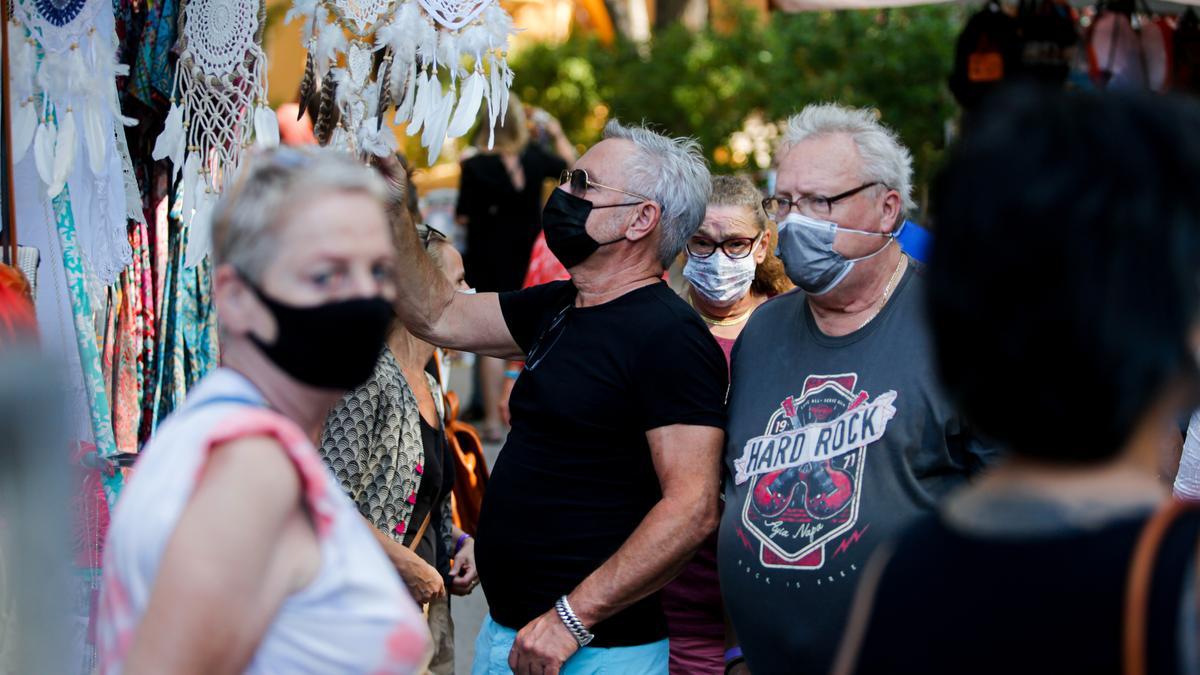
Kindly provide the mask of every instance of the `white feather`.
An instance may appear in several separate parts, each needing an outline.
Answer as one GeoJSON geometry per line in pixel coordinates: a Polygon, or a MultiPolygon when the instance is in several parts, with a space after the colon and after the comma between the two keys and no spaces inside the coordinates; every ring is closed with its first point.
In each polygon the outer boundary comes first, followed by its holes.
{"type": "Polygon", "coordinates": [[[254,119],[255,139],[256,146],[266,148],[274,147],[279,145],[279,135],[278,120],[274,111],[269,106],[260,106],[255,111],[254,119]]]}
{"type": "Polygon", "coordinates": [[[109,135],[105,133],[105,126],[98,101],[88,101],[81,112],[84,143],[87,151],[89,166],[94,176],[98,177],[107,175],[107,143],[109,135]]]}
{"type": "Polygon", "coordinates": [[[422,138],[422,145],[428,149],[430,155],[429,162],[430,167],[436,162],[446,138],[445,132],[455,103],[455,92],[451,90],[445,94],[431,118],[426,123],[422,138]]]}
{"type": "Polygon", "coordinates": [[[52,179],[49,183],[47,194],[49,198],[53,199],[63,190],[74,163],[77,150],[77,139],[74,112],[69,108],[58,118],[58,129],[56,138],[52,171],[52,179]]]}
{"type": "Polygon", "coordinates": [[[457,107],[446,131],[446,135],[451,138],[457,138],[465,135],[473,124],[483,100],[484,77],[482,72],[476,70],[464,83],[457,107]]]}
{"type": "Polygon", "coordinates": [[[31,144],[37,127],[37,116],[35,107],[32,102],[27,99],[15,107],[12,132],[13,138],[13,160],[14,165],[22,160],[31,144]]]}
{"type": "Polygon", "coordinates": [[[489,50],[489,37],[488,30],[482,24],[474,23],[463,30],[459,39],[459,49],[462,54],[471,55],[476,59],[475,68],[481,67],[482,55],[489,50]]]}
{"type": "Polygon", "coordinates": [[[451,75],[451,82],[454,82],[461,67],[460,64],[461,59],[458,46],[458,39],[456,35],[448,30],[440,33],[438,44],[438,63],[449,70],[451,75]]]}
{"type": "Polygon", "coordinates": [[[509,36],[514,33],[512,17],[496,3],[483,12],[482,16],[484,25],[486,26],[492,41],[492,48],[503,49],[508,42],[509,36]]]}
{"type": "Polygon", "coordinates": [[[318,36],[314,57],[316,73],[321,78],[327,73],[332,64],[336,63],[337,54],[345,52],[348,46],[345,36],[339,26],[335,24],[330,26],[325,26],[318,36]]]}
{"type": "Polygon", "coordinates": [[[198,152],[188,152],[182,171],[183,175],[182,200],[182,216],[185,222],[189,223],[196,205],[197,192],[202,188],[199,174],[200,158],[198,152]]]}
{"type": "Polygon", "coordinates": [[[415,88],[415,97],[411,115],[406,133],[412,136],[420,131],[430,110],[433,85],[436,85],[440,90],[440,83],[435,78],[431,79],[427,71],[423,71],[416,77],[415,88]]]}
{"type": "Polygon", "coordinates": [[[185,259],[185,267],[190,268],[199,264],[210,251],[211,247],[211,218],[216,199],[216,195],[205,188],[196,201],[196,210],[189,224],[188,237],[185,259]]]}
{"type": "Polygon", "coordinates": [[[53,178],[54,155],[56,134],[55,128],[44,121],[38,125],[34,141],[34,151],[35,163],[38,174],[44,184],[51,185],[53,178]]]}
{"type": "Polygon", "coordinates": [[[420,17],[420,20],[416,21],[412,38],[416,50],[416,54],[426,65],[432,65],[437,63],[438,32],[432,23],[424,17],[420,17]]]}
{"type": "Polygon", "coordinates": [[[172,104],[164,124],[164,129],[156,140],[151,156],[156,162],[169,156],[174,164],[179,165],[179,147],[183,138],[183,108],[177,104],[172,104]]]}
{"type": "Polygon", "coordinates": [[[394,122],[397,124],[405,123],[410,119],[413,113],[413,108],[416,97],[416,90],[418,79],[415,61],[409,65],[408,71],[402,76],[405,78],[401,86],[404,92],[403,98],[397,107],[394,122]]]}

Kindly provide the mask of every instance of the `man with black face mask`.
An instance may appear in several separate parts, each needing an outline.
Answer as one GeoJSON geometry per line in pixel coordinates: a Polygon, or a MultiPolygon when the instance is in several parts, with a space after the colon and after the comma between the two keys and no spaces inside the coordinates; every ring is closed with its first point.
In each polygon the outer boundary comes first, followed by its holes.
{"type": "Polygon", "coordinates": [[[871,111],[814,104],[789,120],[776,157],[778,172],[775,194],[764,201],[764,209],[779,224],[778,254],[799,292],[782,295],[759,306],[733,351],[724,511],[718,547],[722,593],[736,636],[727,636],[729,671],[759,674],[827,673],[869,553],[914,516],[932,509],[938,500],[983,465],[991,453],[974,438],[937,381],[923,305],[923,278],[894,240],[905,211],[911,208],[911,157],[892,131],[881,125],[871,111]]]}
{"type": "Polygon", "coordinates": [[[656,592],[680,570],[717,522],[719,454],[722,445],[727,374],[722,353],[698,316],[662,281],[662,274],[701,223],[711,183],[696,143],[614,123],[607,126],[604,140],[584,154],[545,206],[543,221],[548,246],[572,274],[570,280],[505,294],[457,295],[425,261],[412,234],[403,235],[397,312],[411,331],[432,344],[527,362],[511,396],[512,430],[491,476],[478,529],[476,560],[491,613],[476,643],[475,673],[666,672],[668,659],[665,623],[656,592]]]}

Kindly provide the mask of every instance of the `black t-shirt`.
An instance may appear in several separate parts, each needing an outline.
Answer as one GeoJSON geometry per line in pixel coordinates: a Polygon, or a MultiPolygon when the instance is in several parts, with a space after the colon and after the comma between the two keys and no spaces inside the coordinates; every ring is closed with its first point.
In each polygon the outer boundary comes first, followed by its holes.
{"type": "Polygon", "coordinates": [[[405,541],[406,546],[410,544],[428,513],[430,521],[422,538],[414,552],[426,562],[435,567],[445,576],[449,571],[449,560],[444,551],[439,551],[438,542],[442,539],[441,524],[441,510],[444,500],[448,499],[453,487],[455,473],[443,430],[434,428],[421,416],[420,423],[424,453],[424,463],[421,469],[421,481],[405,541]]]}
{"type": "MultiPolygon", "coordinates": [[[[541,346],[517,381],[510,400],[512,430],[492,472],[481,513],[476,551],[481,580],[494,621],[517,630],[552,608],[557,598],[570,592],[620,548],[662,496],[645,432],[676,424],[723,427],[728,374],[722,352],[696,314],[663,283],[640,288],[598,307],[575,308],[576,288],[566,280],[500,296],[501,309],[513,337],[527,355],[536,340],[541,346]],[[546,332],[557,317],[560,325],[546,332]]],[[[598,647],[646,644],[666,638],[665,622],[655,594],[591,628],[598,647]]],[[[686,454],[690,448],[677,447],[669,451],[686,454]]]]}

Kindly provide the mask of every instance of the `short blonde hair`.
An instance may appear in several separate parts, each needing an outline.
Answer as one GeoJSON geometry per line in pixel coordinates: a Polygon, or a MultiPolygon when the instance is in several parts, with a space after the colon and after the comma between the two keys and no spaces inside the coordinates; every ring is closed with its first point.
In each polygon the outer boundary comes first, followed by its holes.
{"type": "Polygon", "coordinates": [[[242,168],[239,178],[223,195],[214,209],[212,231],[212,256],[215,265],[230,264],[251,281],[257,283],[277,250],[280,230],[290,221],[288,217],[299,202],[305,202],[328,193],[353,192],[366,194],[383,205],[388,194],[386,184],[376,173],[343,152],[316,146],[294,147],[283,146],[254,154],[242,168]]]}

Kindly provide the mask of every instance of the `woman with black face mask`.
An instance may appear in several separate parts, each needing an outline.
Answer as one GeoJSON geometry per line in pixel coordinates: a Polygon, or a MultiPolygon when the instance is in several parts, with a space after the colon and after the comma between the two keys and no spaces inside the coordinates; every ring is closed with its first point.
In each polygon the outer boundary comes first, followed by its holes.
{"type": "Polygon", "coordinates": [[[213,227],[214,296],[222,332],[222,366],[204,379],[150,441],[115,511],[106,545],[98,638],[101,673],[416,672],[428,660],[429,635],[421,615],[355,507],[312,446],[330,407],[371,374],[392,320],[394,252],[383,205],[385,186],[378,176],[339,152],[282,148],[254,157],[216,209],[213,227]]]}
{"type": "MultiPolygon", "coordinates": [[[[435,649],[428,671],[436,675],[454,674],[454,640],[447,592],[467,596],[477,585],[473,539],[453,524],[450,500],[456,472],[455,458],[446,437],[443,393],[438,382],[427,370],[436,347],[412,335],[399,321],[394,321],[374,371],[369,380],[346,395],[333,409],[326,423],[319,452],[371,526],[375,536],[415,600],[425,606],[435,649]]],[[[376,161],[389,183],[388,214],[392,228],[410,228],[420,215],[408,198],[411,193],[407,172],[395,157],[376,161]]],[[[425,253],[459,292],[470,291],[465,281],[462,258],[444,234],[424,224],[416,227],[425,253]]]]}

